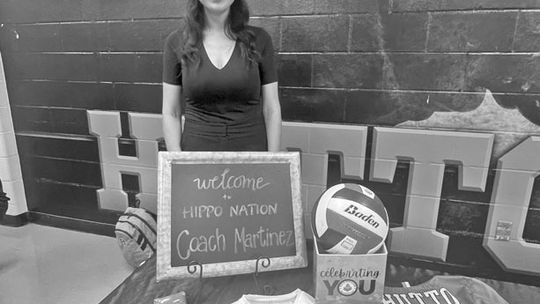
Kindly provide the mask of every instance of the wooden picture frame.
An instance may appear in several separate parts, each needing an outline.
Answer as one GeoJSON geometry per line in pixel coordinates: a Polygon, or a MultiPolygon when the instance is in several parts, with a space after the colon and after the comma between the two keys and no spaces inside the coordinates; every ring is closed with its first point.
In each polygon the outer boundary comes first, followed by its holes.
{"type": "Polygon", "coordinates": [[[158,169],[158,181],[157,280],[187,277],[212,277],[306,267],[307,262],[303,222],[303,211],[301,199],[300,156],[298,152],[159,152],[158,169]],[[252,235],[246,248],[246,239],[248,228],[239,225],[259,227],[258,232],[252,235]],[[215,228],[215,234],[208,237],[196,235],[204,230],[214,231],[215,228]],[[241,203],[235,202],[233,197],[243,197],[241,203]],[[251,213],[246,214],[247,204],[252,208],[251,213]],[[239,210],[243,210],[245,214],[238,214],[239,210]],[[262,201],[273,202],[266,205],[262,201]],[[214,244],[209,243],[213,236],[214,244]],[[214,202],[213,206],[205,202],[214,202]],[[209,208],[215,212],[210,214],[209,208]],[[258,239],[258,246],[254,246],[258,239]],[[197,174],[203,175],[200,179],[197,174]]]}

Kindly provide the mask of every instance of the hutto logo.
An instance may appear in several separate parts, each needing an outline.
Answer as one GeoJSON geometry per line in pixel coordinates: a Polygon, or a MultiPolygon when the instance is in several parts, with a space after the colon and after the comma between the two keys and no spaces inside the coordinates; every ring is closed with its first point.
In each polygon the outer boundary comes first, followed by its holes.
{"type": "MultiPolygon", "coordinates": [[[[303,170],[302,180],[313,180],[309,172],[324,172],[315,179],[320,181],[308,186],[321,194],[326,188],[327,151],[341,151],[344,171],[362,177],[366,172],[373,182],[392,183],[396,174],[397,160],[402,158],[411,159],[408,180],[410,186],[407,190],[407,211],[404,215],[403,226],[390,231],[391,238],[388,244],[390,252],[402,253],[446,261],[449,237],[436,230],[443,181],[445,170],[439,170],[449,161],[461,164],[458,168],[462,179],[458,189],[479,192],[492,188],[490,211],[487,216],[483,245],[494,259],[508,271],[540,274],[540,264],[530,264],[527,259],[515,259],[516,256],[536,256],[540,250],[538,246],[528,244],[519,238],[502,241],[494,238],[499,220],[525,224],[529,205],[534,194],[534,181],[538,176],[540,165],[540,136],[526,134],[537,134],[538,126],[526,121],[517,109],[511,113],[503,109],[505,117],[509,116],[517,118],[508,120],[524,126],[528,123],[532,129],[521,130],[526,139],[521,138],[511,150],[506,146],[497,150],[507,152],[500,156],[492,183],[485,187],[491,171],[490,166],[495,134],[466,132],[382,127],[374,126],[372,141],[368,142],[368,126],[345,126],[338,124],[319,124],[283,121],[282,133],[291,134],[282,138],[282,147],[289,149],[299,149],[317,157],[318,161],[309,161],[309,170],[303,170]],[[373,147],[368,173],[356,160],[365,158],[368,147],[373,147]],[[421,238],[424,242],[414,245],[396,240],[421,238]],[[344,139],[352,137],[360,139],[352,146],[348,140],[335,141],[336,138],[344,139]],[[311,134],[318,134],[314,145],[309,144],[311,134]],[[505,200],[510,192],[513,196],[511,201],[505,200]],[[419,149],[410,148],[419,145],[425,148],[419,149]],[[423,217],[412,216],[421,212],[423,217]],[[435,164],[428,166],[421,165],[426,163],[435,164]]],[[[140,193],[136,194],[143,208],[156,212],[157,190],[157,165],[158,139],[163,137],[161,115],[145,113],[128,113],[131,136],[137,140],[137,157],[127,157],[118,153],[118,139],[122,134],[120,112],[110,111],[88,110],[89,133],[97,137],[99,144],[103,188],[97,190],[99,208],[123,211],[129,205],[128,196],[122,185],[122,174],[133,174],[139,177],[140,193]]],[[[462,121],[467,124],[470,118],[502,111],[494,100],[486,101],[481,113],[471,113],[462,121]]],[[[512,235],[523,235],[524,225],[514,225],[512,235]]],[[[313,205],[317,196],[313,195],[308,204],[313,205]]]]}
{"type": "Polygon", "coordinates": [[[364,221],[375,228],[377,228],[381,225],[374,219],[372,214],[368,215],[363,213],[359,211],[357,207],[353,205],[351,205],[345,209],[345,212],[351,214],[360,219],[364,221]]]}
{"type": "Polygon", "coordinates": [[[344,296],[351,296],[358,292],[363,295],[368,295],[373,293],[375,289],[376,283],[375,279],[362,279],[357,281],[349,279],[345,279],[343,280],[323,280],[323,282],[328,291],[328,295],[331,296],[335,295],[336,291],[340,294],[344,296]]]}

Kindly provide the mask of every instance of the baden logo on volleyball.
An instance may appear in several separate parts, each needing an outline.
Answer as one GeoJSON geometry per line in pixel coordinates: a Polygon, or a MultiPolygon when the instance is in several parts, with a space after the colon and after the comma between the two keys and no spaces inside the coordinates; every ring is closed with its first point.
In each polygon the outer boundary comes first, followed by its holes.
{"type": "Polygon", "coordinates": [[[377,252],[384,242],[388,233],[389,221],[387,212],[383,204],[373,191],[359,184],[343,183],[327,189],[318,200],[313,210],[312,223],[316,239],[320,247],[328,253],[341,254],[364,254],[377,252]]]}
{"type": "Polygon", "coordinates": [[[376,228],[380,226],[380,223],[379,223],[374,219],[372,214],[364,214],[358,210],[357,206],[351,205],[345,209],[344,212],[351,214],[357,217],[370,225],[371,225],[376,228]]]}

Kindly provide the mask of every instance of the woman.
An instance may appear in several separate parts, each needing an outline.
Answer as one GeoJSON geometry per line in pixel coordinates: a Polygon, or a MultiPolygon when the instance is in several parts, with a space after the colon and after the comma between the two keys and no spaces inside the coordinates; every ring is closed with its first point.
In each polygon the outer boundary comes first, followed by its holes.
{"type": "Polygon", "coordinates": [[[163,130],[168,151],[280,151],[281,112],[278,95],[277,75],[273,59],[273,46],[269,35],[263,29],[246,25],[249,19],[249,13],[245,0],[188,0],[184,29],[175,31],[168,36],[164,49],[163,84],[163,130]],[[185,123],[182,131],[181,114],[181,99],[183,99],[185,123]]]}

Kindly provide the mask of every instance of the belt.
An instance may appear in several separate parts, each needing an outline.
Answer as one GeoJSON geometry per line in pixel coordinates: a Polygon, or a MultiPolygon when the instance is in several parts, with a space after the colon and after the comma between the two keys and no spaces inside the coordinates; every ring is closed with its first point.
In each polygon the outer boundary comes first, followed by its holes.
{"type": "Polygon", "coordinates": [[[241,123],[230,124],[224,123],[208,122],[204,122],[193,120],[186,120],[184,126],[184,131],[193,134],[197,134],[213,136],[222,136],[224,137],[233,135],[244,134],[250,134],[259,132],[266,127],[262,121],[252,121],[241,123]]]}

